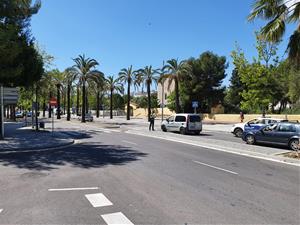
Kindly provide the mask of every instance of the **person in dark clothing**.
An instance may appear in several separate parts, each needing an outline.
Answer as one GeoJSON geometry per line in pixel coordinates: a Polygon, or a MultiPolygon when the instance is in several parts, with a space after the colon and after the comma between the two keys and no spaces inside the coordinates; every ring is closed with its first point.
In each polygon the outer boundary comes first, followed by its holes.
{"type": "Polygon", "coordinates": [[[152,128],[152,131],[154,131],[154,127],[155,115],[153,111],[152,114],[150,116],[150,121],[149,130],[150,132],[152,128]]]}
{"type": "Polygon", "coordinates": [[[240,113],[240,120],[242,124],[244,120],[244,114],[241,110],[240,113]]]}

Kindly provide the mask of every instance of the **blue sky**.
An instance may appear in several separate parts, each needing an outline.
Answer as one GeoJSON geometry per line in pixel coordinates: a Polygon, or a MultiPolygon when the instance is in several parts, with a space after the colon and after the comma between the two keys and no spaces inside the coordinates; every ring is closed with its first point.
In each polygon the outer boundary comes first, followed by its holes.
{"type": "MultiPolygon", "coordinates": [[[[184,59],[191,57],[197,57],[205,51],[209,50],[219,55],[226,56],[229,66],[224,84],[228,85],[233,67],[229,53],[234,49],[236,41],[244,51],[249,59],[256,55],[254,31],[259,29],[264,23],[260,21],[253,23],[247,22],[246,18],[250,11],[253,0],[42,0],[42,7],[39,13],[32,18],[32,34],[45,51],[55,57],[55,67],[61,70],[73,65],[72,59],[83,53],[87,56],[96,59],[101,65],[97,68],[107,75],[117,75],[120,69],[133,65],[136,70],[151,64],[155,68],[161,66],[163,61],[173,58],[184,59]]],[[[280,46],[279,56],[283,54],[286,46],[287,36],[280,46]]]]}

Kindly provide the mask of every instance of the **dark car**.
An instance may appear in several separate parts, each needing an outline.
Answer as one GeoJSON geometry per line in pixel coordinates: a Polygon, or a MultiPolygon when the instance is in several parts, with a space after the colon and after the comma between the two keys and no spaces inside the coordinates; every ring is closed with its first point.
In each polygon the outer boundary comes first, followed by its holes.
{"type": "Polygon", "coordinates": [[[271,125],[267,125],[258,130],[249,130],[244,132],[242,137],[244,141],[248,144],[262,143],[279,145],[286,146],[293,150],[298,150],[299,148],[300,128],[300,124],[298,123],[282,122],[271,125]]]}

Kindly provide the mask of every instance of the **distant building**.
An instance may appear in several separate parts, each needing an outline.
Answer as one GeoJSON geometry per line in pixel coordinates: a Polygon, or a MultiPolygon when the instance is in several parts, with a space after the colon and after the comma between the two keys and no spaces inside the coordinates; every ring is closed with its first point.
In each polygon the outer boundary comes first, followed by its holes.
{"type": "Polygon", "coordinates": [[[158,83],[157,92],[157,96],[160,104],[163,103],[164,105],[168,104],[167,99],[171,93],[175,90],[175,84],[174,80],[173,80],[170,85],[169,78],[167,78],[164,83],[162,87],[162,84],[160,83],[158,83]]]}

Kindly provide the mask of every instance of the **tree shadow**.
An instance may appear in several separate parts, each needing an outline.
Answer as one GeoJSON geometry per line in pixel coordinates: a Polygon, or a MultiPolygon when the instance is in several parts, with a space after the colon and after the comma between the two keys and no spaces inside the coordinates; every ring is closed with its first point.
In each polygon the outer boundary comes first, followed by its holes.
{"type": "Polygon", "coordinates": [[[74,167],[87,169],[104,167],[108,165],[116,165],[120,166],[139,160],[140,158],[149,155],[123,146],[115,145],[104,145],[98,142],[93,143],[81,144],[71,146],[63,149],[39,151],[24,151],[0,154],[0,165],[5,166],[13,166],[18,168],[42,171],[47,170],[59,169],[59,166],[70,165],[74,167]]]}

